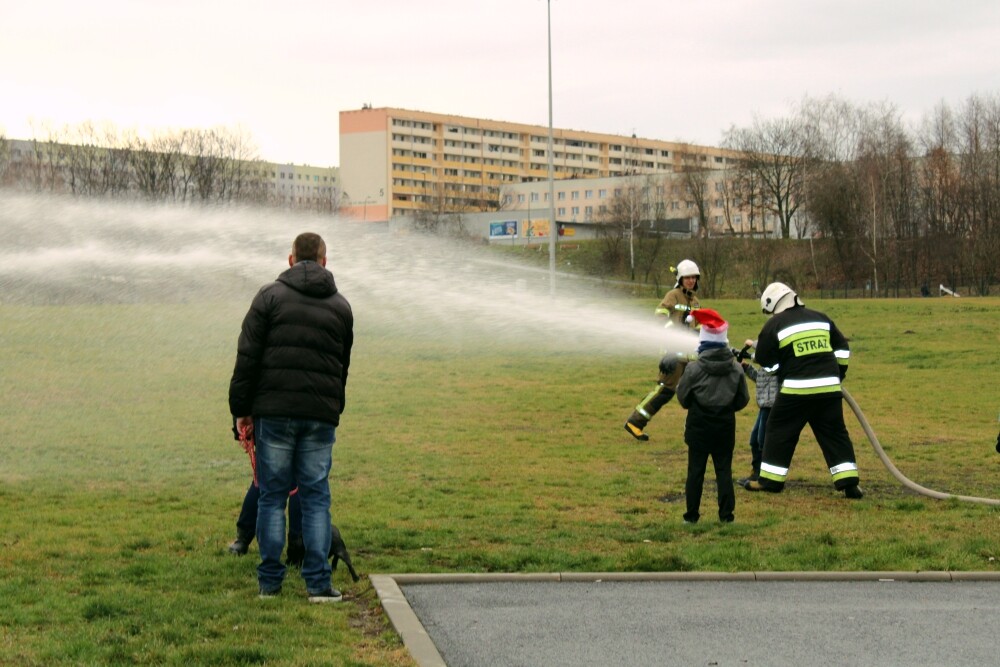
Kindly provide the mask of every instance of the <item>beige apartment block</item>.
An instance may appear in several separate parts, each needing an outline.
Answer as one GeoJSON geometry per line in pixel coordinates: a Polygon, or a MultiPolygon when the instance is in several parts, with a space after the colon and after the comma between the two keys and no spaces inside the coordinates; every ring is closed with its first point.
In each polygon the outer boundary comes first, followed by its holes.
{"type": "Polygon", "coordinates": [[[308,165],[265,163],[260,165],[264,172],[273,202],[286,207],[322,211],[336,211],[340,204],[339,167],[315,167],[308,165]]]}
{"type": "MultiPolygon", "coordinates": [[[[749,216],[742,203],[733,193],[732,183],[726,183],[729,176],[724,170],[705,171],[703,178],[689,180],[683,172],[664,172],[602,178],[556,180],[553,185],[555,220],[566,235],[574,234],[598,224],[610,222],[615,198],[623,197],[634,203],[637,221],[653,230],[675,233],[687,228],[693,234],[704,225],[710,235],[738,234],[774,235],[777,221],[771,212],[758,212],[756,216],[749,216]],[[701,220],[697,198],[692,192],[692,185],[700,187],[705,219],[701,220]]],[[[550,209],[549,183],[545,181],[523,183],[511,186],[504,194],[503,211],[527,211],[529,220],[541,219],[547,221],[550,209]]]]}
{"type": "MultiPolygon", "coordinates": [[[[366,108],[340,112],[340,168],[342,196],[341,212],[362,221],[381,221],[427,209],[439,212],[463,212],[499,210],[515,184],[548,180],[548,127],[392,108],[366,108]]],[[[555,179],[587,179],[682,171],[687,168],[722,169],[734,158],[734,153],[720,148],[566,129],[553,129],[553,166],[555,179]]]]}

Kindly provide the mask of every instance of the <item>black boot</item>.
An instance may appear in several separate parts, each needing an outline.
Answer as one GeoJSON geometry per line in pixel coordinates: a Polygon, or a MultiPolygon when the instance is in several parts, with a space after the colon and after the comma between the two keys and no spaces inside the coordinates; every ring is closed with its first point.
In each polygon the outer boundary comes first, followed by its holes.
{"type": "Polygon", "coordinates": [[[747,481],[741,485],[746,491],[759,492],[780,493],[783,489],[784,484],[767,483],[760,479],[753,481],[747,481]]]}
{"type": "Polygon", "coordinates": [[[228,553],[238,556],[247,555],[249,547],[255,537],[238,531],[237,537],[228,547],[228,553]]]}

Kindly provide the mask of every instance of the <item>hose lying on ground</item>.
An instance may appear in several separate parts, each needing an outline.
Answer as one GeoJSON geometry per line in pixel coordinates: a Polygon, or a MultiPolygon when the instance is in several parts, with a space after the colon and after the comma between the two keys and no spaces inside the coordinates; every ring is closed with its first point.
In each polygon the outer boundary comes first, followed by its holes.
{"type": "Polygon", "coordinates": [[[841,387],[844,398],[850,406],[865,432],[876,453],[889,471],[906,487],[920,494],[939,499],[953,499],[996,506],[1000,506],[1000,500],[944,493],[928,489],[911,481],[899,471],[888,457],[866,419],[859,406],[847,390],[841,387]]]}

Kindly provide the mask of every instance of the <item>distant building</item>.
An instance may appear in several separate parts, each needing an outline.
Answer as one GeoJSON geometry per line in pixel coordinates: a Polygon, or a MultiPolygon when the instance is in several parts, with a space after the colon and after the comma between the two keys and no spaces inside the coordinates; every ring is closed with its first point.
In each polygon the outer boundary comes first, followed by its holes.
{"type": "Polygon", "coordinates": [[[259,163],[265,170],[270,169],[271,173],[269,185],[275,203],[282,204],[291,208],[305,208],[317,210],[338,210],[341,199],[341,190],[339,186],[339,167],[315,167],[307,165],[259,163]]]}
{"type": "MultiPolygon", "coordinates": [[[[392,108],[366,108],[340,112],[340,162],[343,193],[341,211],[360,220],[385,221],[395,216],[415,215],[420,210],[449,213],[499,210],[512,185],[548,180],[548,127],[392,108]]],[[[734,152],[719,148],[566,129],[553,129],[553,163],[555,180],[623,177],[635,174],[674,173],[689,169],[722,169],[736,157],[734,152]]]]}
{"type": "Polygon", "coordinates": [[[340,204],[339,168],[275,163],[210,152],[204,156],[181,152],[153,151],[128,147],[83,145],[46,141],[9,139],[0,141],[0,186],[26,191],[93,196],[106,196],[164,201],[238,201],[298,209],[335,212],[340,204]]]}
{"type": "MultiPolygon", "coordinates": [[[[733,193],[732,185],[726,181],[728,174],[723,170],[709,170],[695,176],[674,172],[591,179],[571,179],[554,181],[553,186],[555,200],[554,211],[560,235],[593,238],[598,224],[613,222],[614,216],[623,214],[614,205],[616,198],[630,199],[634,204],[632,213],[637,224],[643,225],[652,235],[689,236],[699,231],[702,225],[702,214],[700,207],[704,208],[704,223],[711,235],[743,235],[774,236],[777,219],[771,212],[759,213],[756,219],[751,218],[742,202],[733,193]],[[701,187],[701,197],[695,197],[692,187],[701,187]]],[[[528,219],[548,220],[549,215],[549,182],[544,181],[514,184],[503,194],[502,211],[528,211],[528,219]]]]}

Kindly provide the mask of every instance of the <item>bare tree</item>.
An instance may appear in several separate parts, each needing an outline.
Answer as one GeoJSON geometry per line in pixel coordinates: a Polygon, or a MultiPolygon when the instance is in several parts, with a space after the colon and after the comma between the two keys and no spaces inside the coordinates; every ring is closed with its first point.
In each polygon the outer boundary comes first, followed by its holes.
{"type": "Polygon", "coordinates": [[[10,142],[2,131],[0,133],[0,188],[8,184],[8,176],[11,157],[10,156],[10,142]]]}
{"type": "Polygon", "coordinates": [[[708,185],[708,173],[706,169],[700,166],[685,165],[682,169],[681,176],[689,201],[693,202],[696,214],[698,228],[697,233],[700,238],[707,238],[712,235],[709,223],[709,217],[710,195],[708,185]]]}
{"type": "MultiPolygon", "coordinates": [[[[438,182],[429,188],[431,193],[427,196],[421,207],[415,210],[413,221],[414,228],[420,231],[438,234],[465,235],[465,229],[463,215],[464,209],[454,192],[449,191],[446,184],[438,182]]],[[[551,231],[554,231],[555,225],[551,225],[551,231]]]]}
{"type": "Polygon", "coordinates": [[[783,238],[790,238],[792,218],[803,201],[803,189],[807,158],[804,133],[799,122],[791,118],[771,120],[755,118],[751,126],[746,128],[731,128],[726,134],[723,142],[724,146],[739,153],[737,168],[744,173],[744,180],[760,181],[760,192],[766,196],[765,204],[777,216],[783,238]]]}
{"type": "Polygon", "coordinates": [[[958,119],[958,131],[962,184],[959,202],[960,218],[965,235],[963,266],[975,290],[982,295],[989,294],[990,284],[997,279],[1000,262],[1000,160],[1000,101],[997,97],[971,96],[964,105],[958,119]]]}
{"type": "Polygon", "coordinates": [[[667,195],[670,178],[648,174],[643,177],[639,203],[641,220],[637,258],[637,265],[642,272],[644,282],[654,282],[659,292],[659,278],[661,273],[662,253],[668,221],[668,206],[667,195]]]}

